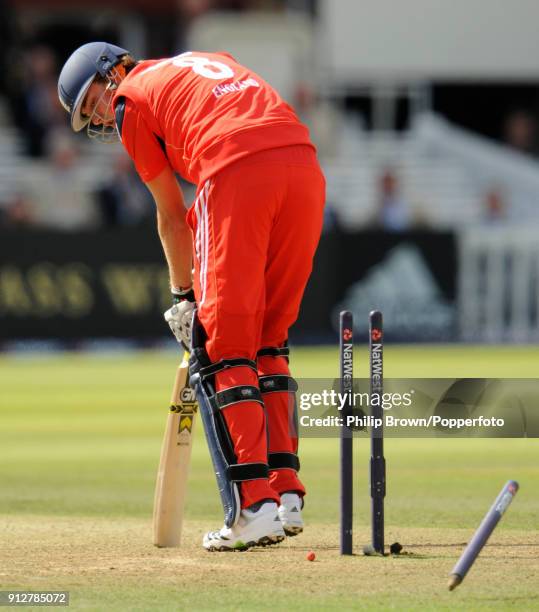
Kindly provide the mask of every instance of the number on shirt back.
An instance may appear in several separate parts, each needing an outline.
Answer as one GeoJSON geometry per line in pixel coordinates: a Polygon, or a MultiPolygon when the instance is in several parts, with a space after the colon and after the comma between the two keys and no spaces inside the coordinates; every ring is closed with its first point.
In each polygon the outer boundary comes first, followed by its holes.
{"type": "Polygon", "coordinates": [[[192,52],[187,52],[173,58],[169,58],[146,69],[144,72],[156,70],[171,63],[180,68],[191,68],[197,74],[206,78],[217,80],[220,79],[230,78],[234,76],[234,71],[227,65],[221,62],[213,60],[201,55],[193,55],[192,52]]]}

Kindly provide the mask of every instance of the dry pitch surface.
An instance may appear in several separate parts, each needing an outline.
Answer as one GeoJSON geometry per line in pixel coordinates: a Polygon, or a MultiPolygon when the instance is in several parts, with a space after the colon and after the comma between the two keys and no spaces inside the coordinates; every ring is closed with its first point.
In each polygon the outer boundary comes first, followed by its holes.
{"type": "MultiPolygon", "coordinates": [[[[40,358],[0,358],[0,483],[0,589],[70,590],[71,609],[130,610],[220,609],[225,610],[288,610],[373,609],[424,610],[539,609],[539,466],[536,440],[387,440],[388,482],[386,542],[400,541],[405,547],[400,557],[338,556],[338,441],[306,439],[302,443],[302,475],[309,490],[305,515],[308,525],[305,533],[276,547],[252,550],[245,553],[206,553],[200,546],[202,533],[220,523],[220,508],[200,426],[195,441],[182,549],[155,549],[151,544],[151,511],[155,474],[176,358],[173,354],[139,354],[125,356],[75,355],[40,358]],[[451,594],[446,589],[448,573],[506,479],[518,479],[522,489],[463,584],[451,594]],[[305,558],[311,549],[317,554],[314,563],[305,558]]],[[[534,376],[539,370],[537,349],[412,348],[392,347],[385,359],[389,376],[534,376]]],[[[367,444],[359,442],[356,454],[356,551],[368,542],[367,444]]],[[[336,363],[334,350],[296,350],[295,361],[298,375],[325,376],[336,363]]]]}
{"type": "MultiPolygon", "coordinates": [[[[207,525],[193,521],[187,522],[182,549],[155,549],[149,546],[150,522],[141,520],[72,519],[31,516],[9,518],[0,547],[0,556],[4,560],[0,580],[4,586],[36,590],[52,588],[71,591],[71,607],[78,609],[128,609],[132,610],[215,609],[231,610],[246,609],[415,609],[538,609],[537,578],[539,574],[539,541],[531,542],[529,532],[515,531],[497,534],[483,553],[463,584],[452,594],[445,589],[446,576],[469,535],[469,530],[417,529],[403,528],[387,530],[407,545],[401,556],[387,558],[339,557],[335,531],[324,525],[311,525],[303,535],[274,548],[256,549],[243,553],[206,553],[199,546],[200,537],[207,525]],[[316,560],[310,563],[305,557],[310,550],[316,551],[316,560]]],[[[357,535],[367,541],[367,531],[363,530],[357,535]]]]}

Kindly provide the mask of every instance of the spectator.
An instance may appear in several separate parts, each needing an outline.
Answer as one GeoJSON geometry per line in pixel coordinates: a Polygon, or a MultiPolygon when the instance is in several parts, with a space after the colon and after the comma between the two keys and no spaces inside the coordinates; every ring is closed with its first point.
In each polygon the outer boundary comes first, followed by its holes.
{"type": "Polygon", "coordinates": [[[62,110],[58,101],[56,78],[56,62],[52,51],[47,47],[39,45],[34,47],[29,50],[25,59],[26,69],[26,83],[23,93],[23,128],[25,133],[27,154],[33,157],[42,157],[45,153],[47,135],[50,129],[63,124],[62,110]]]}
{"type": "Polygon", "coordinates": [[[17,194],[10,198],[6,205],[2,207],[2,214],[0,218],[0,226],[11,229],[24,228],[31,226],[35,223],[30,204],[26,198],[22,194],[17,194]]]}
{"type": "Polygon", "coordinates": [[[528,112],[524,110],[518,110],[509,114],[504,123],[504,140],[510,147],[522,153],[530,155],[537,155],[538,151],[538,131],[537,120],[528,112]]]}
{"type": "Polygon", "coordinates": [[[138,225],[150,216],[154,216],[154,205],[149,192],[139,179],[132,162],[128,155],[121,151],[115,160],[112,176],[97,193],[97,202],[103,224],[109,227],[123,225],[138,225]]]}
{"type": "Polygon", "coordinates": [[[493,187],[487,191],[484,197],[483,204],[483,212],[482,217],[485,224],[501,224],[507,222],[507,208],[505,199],[500,188],[493,187]]]}
{"type": "Polygon", "coordinates": [[[400,192],[399,180],[395,171],[391,168],[386,168],[381,175],[379,179],[379,189],[375,223],[378,227],[389,232],[399,232],[406,231],[409,227],[411,223],[409,204],[403,197],[400,192]]]}
{"type": "Polygon", "coordinates": [[[326,204],[324,210],[323,228],[322,231],[324,233],[329,233],[333,231],[341,231],[341,225],[338,213],[334,205],[330,202],[326,201],[326,204]]]}
{"type": "Polygon", "coordinates": [[[30,200],[36,224],[45,227],[58,229],[67,231],[89,229],[96,226],[98,221],[94,200],[86,185],[84,178],[84,168],[78,163],[79,155],[71,134],[58,130],[51,133],[48,143],[48,158],[46,164],[28,173],[28,182],[24,195],[30,200]]]}

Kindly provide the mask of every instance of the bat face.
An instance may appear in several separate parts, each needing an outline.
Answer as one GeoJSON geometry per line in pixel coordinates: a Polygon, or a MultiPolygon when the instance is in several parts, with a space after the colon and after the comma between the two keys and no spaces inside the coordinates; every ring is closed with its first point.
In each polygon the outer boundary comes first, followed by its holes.
{"type": "Polygon", "coordinates": [[[180,542],[193,437],[193,430],[197,408],[195,393],[188,385],[188,355],[184,355],[183,361],[177,369],[162,447],[155,492],[153,523],[153,540],[155,545],[161,547],[179,546],[180,542]]]}

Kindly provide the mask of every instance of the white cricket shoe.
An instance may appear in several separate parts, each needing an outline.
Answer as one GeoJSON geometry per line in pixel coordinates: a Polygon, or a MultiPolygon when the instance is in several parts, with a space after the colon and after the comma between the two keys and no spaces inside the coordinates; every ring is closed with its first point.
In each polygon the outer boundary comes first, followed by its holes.
{"type": "Polygon", "coordinates": [[[303,530],[303,521],[301,513],[301,510],[303,506],[303,500],[300,496],[293,492],[289,492],[281,494],[281,504],[278,509],[278,514],[285,534],[290,537],[300,534],[303,530]]]}
{"type": "Polygon", "coordinates": [[[257,504],[249,509],[242,510],[237,524],[230,528],[223,526],[220,530],[206,533],[203,539],[203,546],[209,551],[243,551],[255,546],[266,546],[279,543],[285,539],[285,535],[278,512],[276,503],[272,501],[265,501],[262,505],[257,504]]]}

